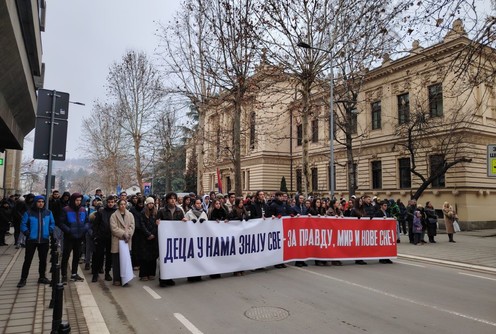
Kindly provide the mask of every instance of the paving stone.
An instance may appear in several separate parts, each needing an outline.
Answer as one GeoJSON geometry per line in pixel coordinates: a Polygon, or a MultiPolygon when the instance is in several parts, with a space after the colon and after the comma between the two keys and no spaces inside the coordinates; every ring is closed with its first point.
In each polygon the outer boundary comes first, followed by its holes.
{"type": "Polygon", "coordinates": [[[14,313],[10,315],[10,320],[25,319],[31,319],[32,322],[33,316],[32,312],[27,312],[25,313],[14,313]]]}
{"type": "Polygon", "coordinates": [[[8,325],[11,326],[20,326],[29,325],[33,325],[33,318],[31,315],[31,317],[19,319],[9,319],[8,325]]]}
{"type": "Polygon", "coordinates": [[[34,315],[35,310],[35,306],[30,306],[32,307],[25,307],[21,308],[15,307],[12,309],[12,314],[23,313],[30,313],[34,315]]]}
{"type": "Polygon", "coordinates": [[[32,332],[33,328],[33,326],[29,325],[15,326],[11,326],[9,323],[9,327],[5,329],[5,334],[18,333],[28,333],[32,332]]]}

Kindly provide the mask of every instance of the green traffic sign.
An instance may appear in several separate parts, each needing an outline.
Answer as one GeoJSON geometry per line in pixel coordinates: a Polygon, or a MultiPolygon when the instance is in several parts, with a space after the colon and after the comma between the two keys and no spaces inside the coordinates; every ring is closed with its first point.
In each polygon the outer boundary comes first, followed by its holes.
{"type": "Polygon", "coordinates": [[[4,158],[0,158],[0,166],[3,166],[4,162],[4,158]]]}

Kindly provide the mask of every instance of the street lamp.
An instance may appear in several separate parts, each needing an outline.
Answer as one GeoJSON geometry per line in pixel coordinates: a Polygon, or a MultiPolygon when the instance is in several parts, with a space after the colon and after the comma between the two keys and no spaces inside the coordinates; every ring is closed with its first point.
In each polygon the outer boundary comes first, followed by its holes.
{"type": "Polygon", "coordinates": [[[312,49],[324,52],[329,54],[330,68],[331,68],[330,75],[330,98],[329,121],[329,126],[330,148],[330,168],[329,172],[330,176],[330,196],[332,200],[334,198],[335,188],[335,181],[334,176],[335,172],[334,163],[334,89],[332,63],[333,65],[333,55],[332,50],[327,50],[315,47],[312,46],[304,42],[301,41],[297,43],[298,48],[299,47],[307,49],[312,49]]]}

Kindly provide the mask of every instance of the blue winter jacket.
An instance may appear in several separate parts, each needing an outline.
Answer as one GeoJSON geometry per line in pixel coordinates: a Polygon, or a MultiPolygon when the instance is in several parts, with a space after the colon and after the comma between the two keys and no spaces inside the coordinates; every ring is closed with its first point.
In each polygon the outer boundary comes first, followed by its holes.
{"type": "Polygon", "coordinates": [[[31,208],[23,214],[20,229],[23,234],[25,234],[28,241],[39,243],[49,243],[49,237],[53,232],[55,225],[54,216],[53,218],[52,212],[46,209],[31,208]]]}
{"type": "Polygon", "coordinates": [[[60,219],[60,224],[59,228],[63,231],[65,236],[71,238],[75,239],[79,239],[83,237],[88,229],[88,216],[85,207],[81,206],[76,206],[75,199],[83,196],[75,192],[74,194],[72,194],[68,205],[62,209],[62,213],[60,219]]]}

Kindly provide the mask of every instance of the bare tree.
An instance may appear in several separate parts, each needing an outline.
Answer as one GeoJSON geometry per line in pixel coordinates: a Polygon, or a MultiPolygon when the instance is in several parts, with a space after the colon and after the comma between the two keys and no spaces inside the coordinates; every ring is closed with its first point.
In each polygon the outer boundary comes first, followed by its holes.
{"type": "Polygon", "coordinates": [[[98,187],[98,182],[97,184],[94,172],[93,174],[88,174],[80,175],[72,182],[71,187],[73,192],[79,192],[83,194],[87,194],[91,193],[91,191],[98,187]]]}
{"type": "Polygon", "coordinates": [[[449,100],[438,104],[430,99],[430,97],[420,93],[414,94],[415,100],[410,102],[411,111],[401,124],[396,126],[395,134],[400,138],[394,147],[402,148],[410,160],[410,171],[419,181],[419,186],[411,195],[411,199],[418,199],[429,186],[444,187],[445,176],[448,171],[457,165],[471,162],[468,139],[467,132],[476,122],[476,111],[481,107],[477,103],[471,107],[467,104],[471,94],[463,94],[465,87],[462,81],[446,82],[445,93],[437,92],[441,100],[449,100]],[[451,107],[443,109],[443,104],[447,104],[451,107]]]}
{"type": "MultiPolygon", "coordinates": [[[[172,191],[172,186],[174,161],[177,160],[177,148],[182,138],[182,128],[179,126],[176,112],[173,108],[169,108],[157,117],[154,132],[155,138],[157,139],[156,143],[158,144],[157,152],[160,162],[157,174],[159,177],[163,176],[165,180],[165,191],[172,191]]],[[[183,168],[180,172],[181,172],[185,169],[183,168]]]]}
{"type": "Polygon", "coordinates": [[[228,107],[223,109],[224,114],[228,111],[232,126],[228,136],[232,139],[232,145],[229,149],[232,153],[233,159],[234,181],[234,190],[237,195],[242,195],[241,172],[241,119],[243,111],[243,105],[246,101],[246,94],[249,88],[249,77],[254,73],[255,63],[259,59],[258,48],[260,37],[263,33],[261,23],[255,14],[259,2],[255,0],[224,0],[220,1],[198,0],[199,7],[204,10],[203,14],[207,22],[208,32],[212,37],[211,53],[205,55],[205,70],[209,74],[214,86],[223,93],[217,98],[228,107]]]}
{"type": "MultiPolygon", "coordinates": [[[[309,164],[309,118],[315,111],[314,104],[322,104],[322,97],[317,102],[314,95],[322,90],[322,83],[326,82],[324,74],[336,70],[339,74],[338,81],[333,84],[338,87],[337,94],[342,103],[335,115],[336,123],[345,136],[338,142],[346,146],[350,180],[354,180],[353,131],[348,127],[355,115],[358,93],[362,86],[364,70],[393,45],[389,32],[390,28],[399,18],[399,14],[407,8],[407,4],[400,3],[393,7],[390,2],[376,0],[368,1],[360,0],[346,1],[342,0],[302,1],[293,0],[287,1],[269,0],[265,2],[264,11],[268,16],[266,23],[270,30],[266,44],[271,53],[272,60],[282,66],[295,78],[298,91],[297,99],[302,101],[296,116],[301,119],[302,139],[302,165],[304,193],[311,192],[309,164]],[[298,46],[299,42],[306,42],[311,48],[304,50],[298,46]]],[[[352,195],[357,186],[351,181],[349,190],[352,195]]]]}
{"type": "Polygon", "coordinates": [[[132,167],[126,157],[128,155],[124,146],[123,131],[116,117],[117,109],[115,105],[105,104],[96,101],[91,115],[83,120],[83,131],[84,135],[83,146],[91,162],[93,169],[98,177],[98,183],[103,190],[107,193],[113,192],[119,184],[123,185],[130,184],[133,178],[131,173],[132,167]]]}
{"type": "Polygon", "coordinates": [[[45,187],[46,166],[44,166],[42,162],[33,160],[24,159],[21,163],[20,178],[22,186],[22,190],[25,192],[33,193],[44,193],[45,187]]]}
{"type": "Polygon", "coordinates": [[[204,6],[208,5],[207,1],[187,0],[183,4],[173,21],[166,25],[160,25],[160,36],[161,40],[160,55],[164,65],[164,73],[169,79],[166,88],[167,92],[184,96],[191,104],[191,116],[196,125],[192,130],[192,137],[196,142],[196,157],[197,193],[203,192],[204,154],[205,129],[204,109],[215,92],[215,87],[206,66],[206,57],[214,54],[211,50],[213,36],[208,31],[207,21],[204,15],[204,6]]]}
{"type": "Polygon", "coordinates": [[[110,96],[115,99],[117,110],[116,119],[123,131],[124,140],[129,140],[133,148],[133,155],[135,162],[135,176],[140,188],[143,189],[143,178],[144,170],[141,159],[143,154],[144,146],[150,135],[154,120],[154,116],[160,108],[164,94],[164,90],[162,84],[159,74],[155,68],[144,53],[133,51],[129,51],[123,57],[120,63],[115,63],[111,66],[108,78],[108,92],[110,96]]]}

